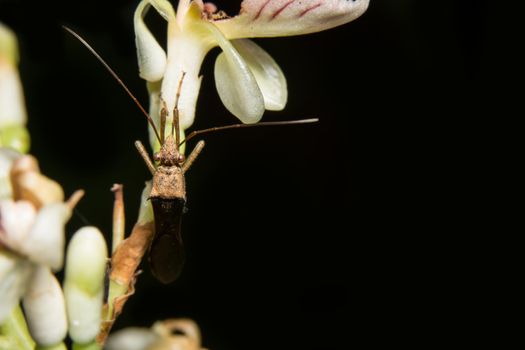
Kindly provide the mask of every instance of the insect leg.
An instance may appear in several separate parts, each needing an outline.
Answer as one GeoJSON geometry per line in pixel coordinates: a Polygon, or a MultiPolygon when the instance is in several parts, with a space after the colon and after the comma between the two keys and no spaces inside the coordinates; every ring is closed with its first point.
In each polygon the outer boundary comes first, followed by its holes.
{"type": "Polygon", "coordinates": [[[140,141],[135,141],[135,145],[139,153],[143,159],[146,165],[150,171],[152,175],[154,175],[156,171],[156,169],[149,156],[143,145],[140,141]]]}
{"type": "Polygon", "coordinates": [[[197,144],[188,157],[182,166],[182,170],[183,174],[190,168],[192,164],[195,160],[202,150],[205,144],[205,142],[201,140],[197,144]]]}

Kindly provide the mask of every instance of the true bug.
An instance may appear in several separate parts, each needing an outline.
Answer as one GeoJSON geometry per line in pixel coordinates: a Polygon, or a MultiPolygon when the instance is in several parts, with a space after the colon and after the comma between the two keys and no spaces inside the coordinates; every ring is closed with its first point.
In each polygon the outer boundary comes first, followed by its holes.
{"type": "Polygon", "coordinates": [[[140,141],[135,142],[136,147],[153,176],[152,190],[149,196],[153,209],[155,220],[155,235],[151,243],[149,251],[149,261],[152,272],[159,281],[167,284],[175,280],[180,274],[184,261],[184,253],[181,235],[181,220],[186,204],[185,174],[204,146],[204,141],[199,141],[187,159],[180,153],[179,126],[177,105],[184,76],[183,74],[178,88],[171,134],[165,137],[164,132],[167,112],[164,105],[161,110],[161,122],[159,139],[161,148],[154,156],[154,160],[158,163],[158,167],[154,165],[140,141]]]}
{"type": "Polygon", "coordinates": [[[186,159],[180,152],[180,146],[197,135],[210,132],[229,129],[259,126],[269,126],[299,124],[318,122],[316,118],[291,121],[269,122],[262,122],[255,124],[235,124],[194,131],[188,134],[184,140],[179,140],[180,134],[177,105],[184,76],[183,72],[178,88],[170,135],[165,136],[165,127],[167,112],[164,103],[161,110],[160,117],[161,124],[159,133],[152,119],[139,102],[119,77],[94,49],[81,37],[68,27],[63,27],[79,40],[101,63],[125,90],[145,116],[152,128],[161,146],[160,151],[154,154],[153,160],[159,164],[154,164],[140,141],[135,142],[136,147],[153,177],[152,189],[149,197],[153,208],[155,223],[155,233],[149,248],[149,262],[153,275],[162,283],[172,283],[180,274],[184,261],[184,253],[181,235],[181,219],[186,205],[186,192],[184,175],[204,147],[204,141],[199,141],[188,157],[186,159]]]}

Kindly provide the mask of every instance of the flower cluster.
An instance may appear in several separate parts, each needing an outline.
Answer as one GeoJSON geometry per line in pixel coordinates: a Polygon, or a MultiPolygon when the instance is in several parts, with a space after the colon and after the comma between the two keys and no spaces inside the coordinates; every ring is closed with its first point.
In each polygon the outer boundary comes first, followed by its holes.
{"type": "Polygon", "coordinates": [[[75,192],[69,200],[64,201],[64,194],[60,185],[40,173],[36,160],[31,156],[18,154],[8,149],[0,148],[0,181],[5,184],[0,203],[0,301],[0,325],[8,318],[21,300],[31,336],[39,346],[55,346],[61,343],[68,331],[73,340],[84,343],[94,340],[99,331],[102,305],[103,284],[107,254],[105,241],[101,233],[94,227],[85,227],[76,232],[68,247],[66,275],[63,292],[53,272],[61,270],[64,264],[65,238],[65,224],[69,220],[73,208],[82,195],[82,191],[75,192]]]}
{"type": "Polygon", "coordinates": [[[21,331],[25,319],[31,336],[30,341],[34,341],[39,349],[66,349],[63,340],[68,332],[74,343],[89,344],[94,342],[100,328],[102,309],[104,278],[107,255],[106,243],[101,233],[95,227],[84,227],[75,233],[68,247],[66,274],[63,291],[54,274],[64,267],[65,237],[65,226],[71,215],[73,208],[83,195],[82,191],[75,192],[68,200],[64,200],[64,191],[58,183],[41,174],[37,160],[29,155],[24,155],[19,151],[27,151],[28,142],[21,86],[16,68],[17,49],[14,34],[0,24],[0,348],[23,349],[28,347],[28,341],[21,331]],[[21,300],[24,310],[23,316],[18,309],[21,300]]]}
{"type": "Polygon", "coordinates": [[[239,16],[229,17],[210,3],[205,3],[201,0],[179,0],[176,12],[167,0],[142,0],[136,10],[134,21],[140,76],[148,81],[150,96],[150,115],[158,121],[161,98],[166,104],[168,119],[173,117],[178,84],[184,71],[185,75],[178,104],[180,123],[183,130],[191,126],[194,120],[196,104],[202,78],[199,74],[201,65],[206,55],[212,48],[219,46],[223,52],[216,59],[214,72],[217,91],[225,107],[244,123],[255,123],[260,120],[265,110],[282,110],[287,102],[287,85],[283,72],[269,54],[248,38],[298,35],[321,31],[352,21],[364,13],[368,6],[368,0],[243,0],[239,16]],[[142,19],[151,6],[167,21],[167,54],[156,40],[142,19]]]}

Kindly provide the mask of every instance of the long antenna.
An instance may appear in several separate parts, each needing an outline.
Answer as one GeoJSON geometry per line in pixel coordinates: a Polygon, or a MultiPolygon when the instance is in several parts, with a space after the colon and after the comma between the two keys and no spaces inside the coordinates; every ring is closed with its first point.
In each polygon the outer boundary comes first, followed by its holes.
{"type": "Polygon", "coordinates": [[[163,145],[165,140],[165,129],[167,114],[166,106],[165,102],[161,97],[160,99],[162,106],[161,110],[160,111],[160,144],[163,145]]]}
{"type": "Polygon", "coordinates": [[[181,77],[179,81],[178,88],[176,93],[175,106],[173,112],[173,116],[171,132],[172,138],[175,130],[176,133],[175,138],[175,144],[177,148],[177,150],[179,150],[180,144],[179,145],[180,139],[180,124],[179,115],[178,104],[180,97],[182,84],[185,76],[186,72],[183,71],[181,77]]]}
{"type": "Polygon", "coordinates": [[[244,128],[264,126],[273,126],[284,125],[301,124],[314,123],[320,120],[317,118],[309,118],[311,119],[306,119],[287,121],[263,122],[252,124],[236,124],[224,126],[208,128],[208,129],[197,130],[190,133],[186,136],[185,140],[182,141],[179,146],[188,141],[195,136],[200,134],[231,129],[244,128]]]}
{"type": "Polygon", "coordinates": [[[113,70],[95,50],[78,34],[68,27],[63,25],[63,28],[71,34],[83,44],[100,62],[118,82],[132,99],[138,107],[146,117],[149,123],[153,129],[156,136],[160,143],[162,142],[156,127],[152,119],[149,115],[145,110],[138,100],[132,93],[120,78],[113,70]]]}

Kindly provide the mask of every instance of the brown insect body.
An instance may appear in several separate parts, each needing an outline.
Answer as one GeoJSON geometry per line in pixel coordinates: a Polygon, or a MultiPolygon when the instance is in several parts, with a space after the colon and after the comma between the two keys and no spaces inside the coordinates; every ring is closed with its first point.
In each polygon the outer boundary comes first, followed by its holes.
{"type": "MultiPolygon", "coordinates": [[[[159,136],[161,147],[160,151],[155,154],[153,158],[157,163],[156,167],[151,160],[140,140],[135,142],[136,147],[153,176],[152,189],[149,196],[152,206],[155,222],[155,233],[149,248],[149,261],[152,273],[161,282],[167,284],[176,280],[181,273],[185,258],[181,233],[181,223],[186,203],[185,174],[204,146],[204,141],[199,141],[186,160],[179,150],[179,140],[177,136],[179,132],[178,121],[178,112],[175,108],[174,113],[173,132],[165,138],[162,131],[159,136]]],[[[166,119],[166,111],[164,107],[161,111],[161,131],[164,130],[166,119]]]]}
{"type": "Polygon", "coordinates": [[[153,157],[160,162],[154,174],[152,189],[149,198],[151,202],[155,219],[155,235],[151,243],[149,257],[149,261],[152,272],[157,279],[163,283],[170,283],[177,279],[183,267],[185,258],[181,233],[181,221],[186,201],[185,181],[182,166],[184,158],[179,152],[170,134],[166,139],[158,153],[153,157]]]}
{"type": "Polygon", "coordinates": [[[169,199],[176,198],[186,201],[186,196],[183,166],[185,160],[183,155],[179,153],[178,147],[176,147],[174,139],[170,134],[166,139],[162,145],[160,151],[154,155],[154,160],[158,161],[159,165],[156,168],[153,179],[153,186],[150,194],[150,198],[162,198],[169,199]]]}

